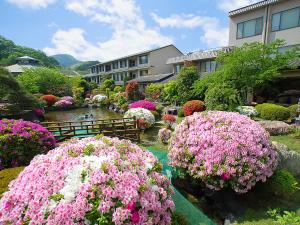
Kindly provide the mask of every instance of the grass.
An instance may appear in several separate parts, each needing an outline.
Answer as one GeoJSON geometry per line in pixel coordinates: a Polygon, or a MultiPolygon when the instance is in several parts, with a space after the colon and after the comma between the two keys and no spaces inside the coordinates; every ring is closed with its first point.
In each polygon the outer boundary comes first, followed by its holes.
{"type": "Polygon", "coordinates": [[[271,140],[274,141],[276,141],[283,144],[287,145],[289,149],[297,152],[300,153],[300,138],[296,138],[294,134],[289,134],[287,135],[283,135],[271,136],[271,140]]]}
{"type": "Polygon", "coordinates": [[[24,168],[25,167],[14,167],[16,168],[5,169],[0,171],[0,196],[1,198],[2,194],[8,190],[8,186],[11,181],[15,179],[16,179],[19,174],[24,168]]]}

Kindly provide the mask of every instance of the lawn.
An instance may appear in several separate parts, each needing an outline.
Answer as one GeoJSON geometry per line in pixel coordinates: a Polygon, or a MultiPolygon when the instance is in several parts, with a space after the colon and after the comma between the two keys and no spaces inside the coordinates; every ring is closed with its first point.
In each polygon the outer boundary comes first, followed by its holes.
{"type": "Polygon", "coordinates": [[[276,141],[283,144],[287,145],[290,150],[293,150],[299,153],[300,153],[300,138],[296,138],[294,134],[290,134],[288,135],[283,135],[271,136],[271,139],[272,141],[276,141]]]}

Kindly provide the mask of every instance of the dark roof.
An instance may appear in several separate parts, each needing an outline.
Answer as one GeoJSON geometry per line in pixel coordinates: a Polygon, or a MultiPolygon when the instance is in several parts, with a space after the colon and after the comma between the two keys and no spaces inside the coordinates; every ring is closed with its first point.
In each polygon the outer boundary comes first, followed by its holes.
{"type": "Polygon", "coordinates": [[[233,16],[247,12],[253,10],[264,7],[265,6],[277,3],[278,2],[283,0],[265,0],[258,2],[241,8],[234,10],[230,11],[229,14],[230,17],[233,16]]]}
{"type": "Polygon", "coordinates": [[[28,56],[23,56],[21,57],[17,57],[16,60],[20,60],[27,59],[27,60],[40,61],[36,59],[28,56]]]}
{"type": "Polygon", "coordinates": [[[135,81],[139,83],[155,83],[162,82],[166,80],[172,78],[170,77],[175,77],[173,73],[167,73],[169,74],[164,74],[152,75],[142,76],[135,79],[132,79],[135,81]]]}

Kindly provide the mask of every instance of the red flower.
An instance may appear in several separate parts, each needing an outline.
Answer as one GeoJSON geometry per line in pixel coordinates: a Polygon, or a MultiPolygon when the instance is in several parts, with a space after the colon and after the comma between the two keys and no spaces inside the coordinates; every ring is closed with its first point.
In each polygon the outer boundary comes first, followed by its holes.
{"type": "Polygon", "coordinates": [[[221,175],[221,179],[225,181],[229,180],[230,178],[230,174],[226,172],[225,172],[221,175]]]}
{"type": "Polygon", "coordinates": [[[186,102],[183,106],[184,116],[189,116],[193,114],[195,112],[200,112],[205,110],[205,106],[203,102],[199,100],[194,100],[186,102]]]}
{"type": "Polygon", "coordinates": [[[170,114],[165,114],[162,118],[162,120],[171,122],[175,122],[176,120],[175,116],[174,116],[170,114]]]}
{"type": "Polygon", "coordinates": [[[42,99],[46,101],[48,106],[52,106],[58,99],[56,96],[52,95],[45,95],[41,97],[43,98],[42,99]]]}

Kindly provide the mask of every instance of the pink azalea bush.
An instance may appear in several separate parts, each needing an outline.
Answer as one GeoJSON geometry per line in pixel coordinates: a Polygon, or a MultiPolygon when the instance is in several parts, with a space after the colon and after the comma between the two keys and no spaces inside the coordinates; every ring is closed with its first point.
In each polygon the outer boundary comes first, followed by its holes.
{"type": "Polygon", "coordinates": [[[165,143],[169,143],[168,142],[171,137],[172,131],[169,129],[165,128],[161,128],[158,133],[158,138],[161,142],[167,144],[165,143]]]}
{"type": "Polygon", "coordinates": [[[74,101],[73,97],[69,96],[65,96],[63,97],[59,100],[63,100],[74,103],[74,101]]]}
{"type": "Polygon", "coordinates": [[[64,143],[56,149],[52,150],[46,155],[40,155],[34,158],[29,166],[24,169],[15,181],[10,184],[9,191],[5,193],[0,201],[0,224],[49,224],[62,225],[106,224],[125,225],[136,224],[140,225],[149,224],[156,224],[165,225],[171,223],[171,214],[174,208],[174,204],[171,197],[173,191],[166,176],[161,173],[161,165],[153,154],[141,148],[127,140],[120,140],[116,138],[100,137],[101,136],[82,139],[74,139],[64,143]]]}
{"type": "Polygon", "coordinates": [[[42,126],[38,124],[27,121],[19,120],[9,120],[5,119],[0,121],[0,168],[7,168],[19,166],[23,165],[27,165],[34,156],[38,154],[45,153],[49,150],[54,148],[56,143],[54,138],[52,134],[47,129],[42,126]]]}
{"type": "Polygon", "coordinates": [[[62,99],[58,101],[54,104],[55,107],[60,108],[67,108],[73,105],[73,104],[74,103],[69,101],[62,99]]]}
{"type": "Polygon", "coordinates": [[[156,111],[156,105],[152,102],[145,100],[140,100],[135,102],[134,102],[131,104],[130,104],[129,108],[142,108],[152,111],[156,111]]]}
{"type": "Polygon", "coordinates": [[[208,112],[196,113],[186,118],[176,128],[170,144],[168,157],[171,165],[177,168],[184,173],[205,183],[207,187],[217,190],[224,188],[231,188],[237,192],[244,193],[251,189],[258,181],[266,181],[266,178],[271,176],[277,165],[277,155],[269,140],[269,134],[256,122],[245,116],[231,112],[210,111],[208,112]]]}

